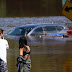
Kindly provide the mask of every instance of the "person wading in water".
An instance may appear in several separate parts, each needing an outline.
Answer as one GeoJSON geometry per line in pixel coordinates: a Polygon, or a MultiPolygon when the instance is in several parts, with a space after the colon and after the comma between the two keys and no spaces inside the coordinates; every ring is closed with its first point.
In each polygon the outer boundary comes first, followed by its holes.
{"type": "Polygon", "coordinates": [[[3,31],[5,30],[1,29],[0,30],[0,72],[8,72],[7,61],[7,49],[9,49],[8,41],[5,39],[4,39],[3,35],[3,31]]]}
{"type": "Polygon", "coordinates": [[[19,55],[17,59],[18,71],[19,72],[30,72],[31,68],[31,64],[30,53],[30,48],[27,44],[27,39],[23,36],[19,38],[19,55]]]}

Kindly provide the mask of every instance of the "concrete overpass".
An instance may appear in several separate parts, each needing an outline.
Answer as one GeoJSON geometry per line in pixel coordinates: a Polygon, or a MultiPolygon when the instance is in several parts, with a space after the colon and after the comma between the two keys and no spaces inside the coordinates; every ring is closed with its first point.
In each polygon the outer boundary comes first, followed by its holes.
{"type": "Polygon", "coordinates": [[[0,0],[0,17],[10,17],[23,16],[46,16],[57,15],[61,15],[62,7],[62,2],[65,0],[25,0],[27,1],[23,0],[18,1],[20,0],[0,0]]]}

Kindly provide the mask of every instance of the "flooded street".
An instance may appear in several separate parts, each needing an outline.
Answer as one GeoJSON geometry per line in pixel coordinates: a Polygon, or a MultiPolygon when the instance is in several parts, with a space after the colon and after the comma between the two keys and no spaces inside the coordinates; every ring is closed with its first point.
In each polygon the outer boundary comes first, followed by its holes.
{"type": "MultiPolygon", "coordinates": [[[[72,62],[72,40],[70,39],[69,41],[65,39],[61,39],[57,41],[52,42],[54,41],[53,40],[47,39],[47,40],[45,43],[44,41],[39,43],[38,45],[38,43],[32,44],[28,43],[28,44],[31,48],[31,59],[32,65],[31,72],[72,72],[71,67],[72,69],[72,64],[71,66],[72,62]]],[[[28,24],[44,23],[53,23],[51,22],[58,23],[68,23],[70,27],[72,26],[71,22],[72,24],[72,22],[66,18],[62,16],[63,17],[58,16],[60,17],[44,17],[34,18],[36,17],[30,18],[0,18],[0,27],[5,30],[5,34],[12,30],[14,28],[21,25],[28,24]]],[[[18,42],[17,42],[13,40],[7,39],[9,43],[9,47],[10,47],[8,51],[7,58],[8,68],[9,72],[17,72],[16,61],[17,58],[19,54],[18,42]]]]}
{"type": "MultiPolygon", "coordinates": [[[[63,44],[57,44],[59,45],[56,44],[52,45],[46,44],[42,44],[39,46],[40,45],[36,46],[38,45],[31,46],[33,45],[30,45],[31,49],[31,55],[32,67],[31,72],[45,72],[43,71],[48,72],[68,72],[64,70],[64,68],[68,69],[66,68],[68,67],[63,65],[67,63],[65,62],[69,62],[69,58],[72,63],[71,59],[72,61],[72,40],[71,42],[67,42],[63,44]]],[[[18,55],[19,51],[18,47],[18,43],[13,42],[15,41],[11,41],[9,42],[10,48],[8,51],[8,64],[9,72],[17,72],[16,61],[16,59],[18,55]]]]}

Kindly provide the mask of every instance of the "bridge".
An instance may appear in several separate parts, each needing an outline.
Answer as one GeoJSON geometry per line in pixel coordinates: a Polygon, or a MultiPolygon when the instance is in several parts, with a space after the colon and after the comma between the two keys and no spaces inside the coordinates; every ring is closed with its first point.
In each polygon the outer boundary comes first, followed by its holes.
{"type": "Polygon", "coordinates": [[[64,4],[65,0],[0,0],[0,17],[19,17],[32,16],[52,16],[56,15],[54,16],[61,15],[62,15],[61,10],[62,12],[62,4],[64,4]]]}

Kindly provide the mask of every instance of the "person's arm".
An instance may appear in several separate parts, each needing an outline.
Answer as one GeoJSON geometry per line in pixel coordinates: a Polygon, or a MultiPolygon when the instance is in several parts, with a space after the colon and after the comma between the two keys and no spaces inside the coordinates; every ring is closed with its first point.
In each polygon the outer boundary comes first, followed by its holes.
{"type": "Polygon", "coordinates": [[[23,48],[20,48],[19,51],[19,55],[23,55],[23,48]]]}
{"type": "Polygon", "coordinates": [[[31,47],[28,46],[24,47],[24,51],[27,53],[24,57],[25,59],[29,59],[30,57],[30,48],[31,47]]]}
{"type": "Polygon", "coordinates": [[[6,49],[9,49],[8,41],[6,39],[5,41],[6,45],[6,49]]]}
{"type": "Polygon", "coordinates": [[[26,46],[27,48],[26,52],[28,52],[26,53],[30,52],[30,47],[28,46],[26,46]]]}
{"type": "MultiPolygon", "coordinates": [[[[19,51],[19,55],[23,55],[23,48],[20,48],[19,51]]],[[[16,63],[17,68],[18,67],[18,63],[16,63]]]]}

